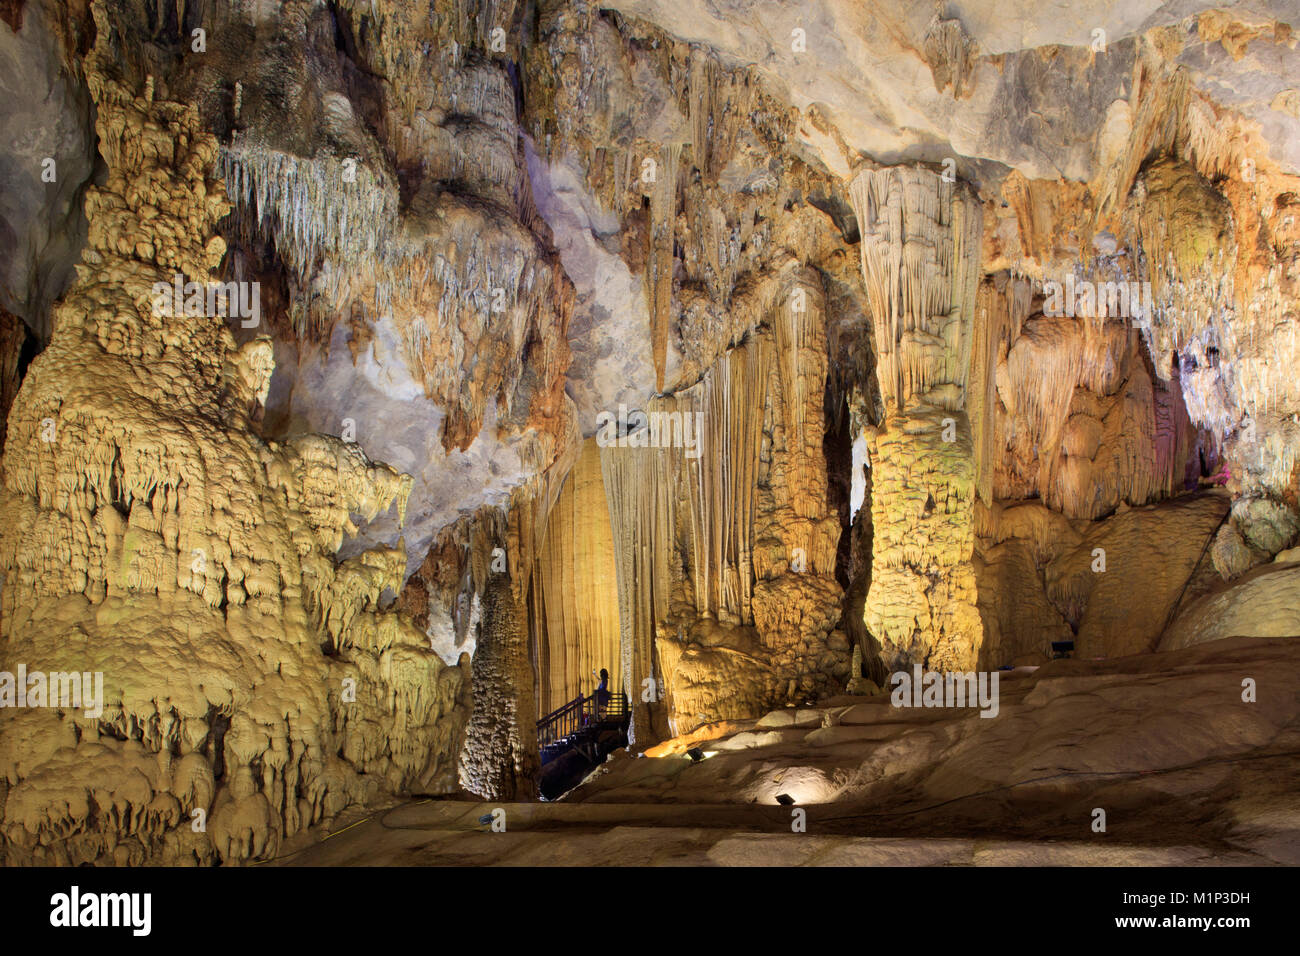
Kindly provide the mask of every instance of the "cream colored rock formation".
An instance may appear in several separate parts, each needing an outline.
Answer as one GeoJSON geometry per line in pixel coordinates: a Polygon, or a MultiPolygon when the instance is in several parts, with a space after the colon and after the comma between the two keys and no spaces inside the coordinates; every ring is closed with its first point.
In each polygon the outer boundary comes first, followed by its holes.
{"type": "Polygon", "coordinates": [[[552,712],[580,695],[589,696],[598,682],[601,668],[610,672],[610,687],[622,688],[619,613],[615,552],[601,465],[601,451],[594,439],[588,439],[548,516],[544,536],[536,557],[528,620],[532,622],[531,646],[536,649],[537,708],[540,715],[552,712]]]}
{"type": "Polygon", "coordinates": [[[248,413],[264,394],[265,353],[237,348],[220,316],[155,314],[151,287],[175,273],[206,282],[226,249],[213,227],[229,207],[220,184],[209,176],[218,147],[192,107],[157,99],[115,78],[112,23],[105,5],[95,4],[98,42],[86,65],[107,176],[86,197],[91,232],[77,281],[56,311],[53,337],[28,372],[10,415],[4,467],[0,553],[4,575],[4,668],[102,674],[103,699],[84,709],[34,706],[0,709],[0,771],[8,784],[3,825],[9,860],[42,863],[236,862],[273,856],[281,839],[379,793],[450,788],[469,702],[468,673],[443,664],[407,620],[378,608],[381,591],[399,586],[405,561],[401,552],[371,551],[336,566],[332,556],[358,515],[365,521],[394,505],[404,510],[410,481],[337,439],[312,435],[284,444],[258,439],[248,413]]]}
{"type": "MultiPolygon", "coordinates": [[[[850,190],[861,233],[862,270],[873,322],[877,369],[887,415],[882,428],[868,439],[873,464],[872,519],[874,534],[871,587],[866,604],[867,626],[881,643],[887,667],[921,663],[937,669],[964,669],[973,662],[983,639],[970,558],[973,550],[977,462],[965,403],[975,340],[975,306],[981,231],[981,208],[969,191],[927,168],[864,169],[853,181],[850,190]]],[[[987,369],[985,356],[979,356],[980,371],[987,369]]]]}
{"type": "Polygon", "coordinates": [[[618,557],[623,682],[633,699],[633,732],[649,733],[661,711],[641,691],[662,686],[668,707],[667,724],[673,734],[688,732],[700,723],[743,716],[767,702],[796,699],[823,691],[847,674],[847,641],[835,632],[841,590],[832,577],[840,523],[826,511],[825,461],[821,454],[822,404],[826,368],[821,295],[809,276],[795,272],[789,294],[775,297],[770,315],[775,332],[761,331],[753,340],[726,353],[698,384],[648,404],[648,412],[702,424],[697,448],[604,447],[602,459],[618,557]]]}
{"type": "Polygon", "coordinates": [[[1173,650],[1230,637],[1294,637],[1300,626],[1300,574],[1293,561],[1284,566],[1263,568],[1235,583],[1231,588],[1208,595],[1187,607],[1160,642],[1160,650],[1173,650]]]}
{"type": "Polygon", "coordinates": [[[1043,664],[1065,643],[1090,661],[1176,649],[1199,668],[1217,657],[1194,646],[1232,636],[1293,637],[1294,550],[1299,542],[1300,46],[1284,3],[1066,9],[1048,18],[1028,0],[959,0],[938,11],[903,2],[646,0],[430,3],[365,0],[160,4],[147,0],[29,0],[25,27],[0,23],[0,53],[34,81],[12,95],[0,173],[0,409],[7,415],[0,462],[0,668],[103,673],[103,710],[0,707],[0,832],[7,862],[232,862],[263,859],[343,811],[396,795],[466,793],[497,801],[533,799],[541,771],[535,721],[593,687],[601,667],[631,703],[630,749],[674,754],[727,728],[728,748],[847,745],[856,730],[802,727],[816,701],[845,691],[876,695],[896,669],[963,670],[1043,664]],[[259,284],[260,317],[158,313],[151,290],[176,278],[259,284]],[[45,151],[59,151],[60,179],[37,188],[45,151]],[[53,116],[26,137],[39,93],[53,116]]]}

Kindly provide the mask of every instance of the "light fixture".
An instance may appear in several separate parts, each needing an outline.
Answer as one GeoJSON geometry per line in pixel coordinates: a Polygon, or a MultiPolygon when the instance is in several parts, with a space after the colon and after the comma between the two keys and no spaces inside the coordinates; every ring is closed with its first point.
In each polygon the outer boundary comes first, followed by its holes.
{"type": "Polygon", "coordinates": [[[685,752],[689,756],[693,762],[698,762],[704,759],[704,752],[698,747],[694,747],[685,752]]]}
{"type": "Polygon", "coordinates": [[[787,794],[783,794],[776,795],[776,801],[783,806],[791,806],[795,804],[794,798],[787,794]]]}

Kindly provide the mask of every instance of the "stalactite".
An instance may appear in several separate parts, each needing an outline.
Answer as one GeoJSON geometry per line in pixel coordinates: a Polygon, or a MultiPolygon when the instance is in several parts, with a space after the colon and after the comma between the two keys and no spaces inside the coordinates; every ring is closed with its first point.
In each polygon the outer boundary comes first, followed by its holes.
{"type": "Polygon", "coordinates": [[[666,614],[670,589],[668,555],[662,547],[652,547],[650,543],[674,540],[673,510],[667,506],[669,483],[667,453],[660,449],[605,447],[601,449],[601,467],[613,538],[619,605],[620,639],[619,671],[622,675],[622,686],[632,705],[632,721],[629,730],[629,744],[642,747],[655,741],[651,708],[642,695],[643,681],[656,679],[653,661],[655,627],[666,614]]]}
{"type": "MultiPolygon", "coordinates": [[[[839,519],[827,513],[825,461],[821,449],[826,363],[823,294],[814,273],[803,273],[772,302],[771,329],[722,355],[695,386],[651,400],[645,412],[699,422],[698,444],[688,456],[682,448],[604,447],[602,461],[617,559],[624,685],[639,690],[645,678],[661,677],[668,695],[668,729],[679,734],[711,720],[748,716],[767,706],[817,692],[847,675],[848,641],[833,632],[841,594],[833,579],[839,519]]],[[[657,715],[634,697],[633,731],[641,741],[657,715]]]]}
{"type": "Polygon", "coordinates": [[[752,523],[763,406],[758,400],[770,375],[772,349],[765,341],[729,352],[699,386],[674,397],[673,411],[703,414],[698,467],[688,462],[679,474],[688,497],[691,535],[694,551],[692,591],[697,612],[725,623],[740,624],[752,618],[752,523]]]}
{"type": "Polygon", "coordinates": [[[951,84],[953,88],[953,96],[958,99],[970,94],[970,82],[978,47],[976,43],[965,31],[959,19],[943,19],[936,14],[927,28],[923,43],[923,53],[931,68],[935,89],[941,92],[951,84]]]}
{"type": "MultiPolygon", "coordinates": [[[[518,121],[519,93],[509,63],[518,50],[512,2],[423,8],[363,0],[341,0],[337,15],[354,48],[336,64],[281,51],[299,41],[313,51],[313,29],[334,16],[317,5],[294,2],[282,15],[285,37],[254,49],[285,61],[284,84],[321,103],[316,115],[285,121],[280,100],[263,80],[244,79],[240,125],[221,149],[217,165],[236,209],[223,226],[225,234],[261,272],[287,272],[288,316],[298,337],[327,344],[338,317],[360,309],[396,327],[411,375],[445,412],[442,437],[445,451],[469,449],[494,403],[501,437],[531,442],[544,468],[556,462],[572,424],[564,393],[573,292],[535,207],[518,121]],[[365,64],[363,78],[348,70],[348,58],[365,64]]],[[[240,5],[225,14],[238,29],[261,16],[240,5]]]]}
{"type": "Polygon", "coordinates": [[[997,425],[999,413],[998,372],[1004,362],[1010,345],[1020,336],[1022,326],[1030,311],[1032,287],[1029,282],[1002,273],[980,284],[977,314],[972,335],[972,361],[966,399],[971,422],[976,460],[978,493],[985,503],[994,501],[994,483],[1001,457],[997,447],[997,425]]]}
{"type": "Polygon", "coordinates": [[[235,231],[246,241],[259,234],[275,235],[280,255],[302,284],[306,284],[321,261],[347,262],[353,267],[374,269],[386,251],[385,241],[394,233],[397,220],[397,190],[380,165],[357,162],[355,158],[318,157],[306,159],[279,152],[253,142],[238,140],[218,153],[217,169],[238,212],[235,231]]]}
{"type": "MultiPolygon", "coordinates": [[[[973,310],[979,275],[978,260],[982,227],[979,207],[962,188],[919,166],[864,169],[850,182],[850,193],[862,234],[861,253],[864,278],[874,321],[881,387],[886,402],[900,412],[913,397],[921,398],[935,385],[954,384],[964,389],[970,357],[973,310]]],[[[952,399],[934,396],[953,410],[952,399]]]]}
{"type": "Polygon", "coordinates": [[[650,190],[650,217],[647,290],[651,322],[652,355],[656,372],[656,390],[664,391],[668,339],[672,314],[674,235],[677,207],[677,181],[680,162],[681,143],[673,142],[654,161],[663,163],[650,190]]]}

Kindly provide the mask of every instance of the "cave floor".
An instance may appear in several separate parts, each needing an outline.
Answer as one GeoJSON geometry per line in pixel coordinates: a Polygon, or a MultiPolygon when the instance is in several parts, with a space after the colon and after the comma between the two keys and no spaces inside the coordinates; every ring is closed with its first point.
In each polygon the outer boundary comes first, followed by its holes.
{"type": "Polygon", "coordinates": [[[778,866],[1023,865],[1197,866],[1266,865],[1283,862],[1267,851],[1210,838],[1198,842],[1189,831],[1146,832],[1148,843],[1062,838],[865,836],[842,832],[862,822],[835,806],[836,821],[818,834],[818,807],[809,808],[808,833],[789,833],[789,813],[780,807],[646,805],[506,804],[430,801],[403,804],[379,813],[270,864],[289,866],[567,866],[571,865],[680,866],[774,865],[778,866]],[[506,810],[507,831],[493,832],[477,820],[497,808],[506,810]]]}
{"type": "Polygon", "coordinates": [[[619,752],[558,802],[505,804],[433,797],[354,811],[332,822],[330,834],[302,833],[283,847],[274,865],[1300,865],[1300,640],[1235,638],[1181,650],[1100,661],[1060,661],[1002,678],[996,719],[980,718],[978,709],[893,707],[888,696],[835,698],[810,707],[774,712],[757,721],[732,722],[699,745],[707,758],[695,763],[682,753],[638,758],[619,752]],[[498,808],[506,813],[503,833],[478,821],[498,808]],[[790,794],[796,807],[777,804],[780,794],[790,794]]]}

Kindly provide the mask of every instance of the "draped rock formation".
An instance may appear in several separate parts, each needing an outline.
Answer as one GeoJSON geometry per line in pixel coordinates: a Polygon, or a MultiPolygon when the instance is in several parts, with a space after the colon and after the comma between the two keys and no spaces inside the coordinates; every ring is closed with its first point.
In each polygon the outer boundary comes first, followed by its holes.
{"type": "Polygon", "coordinates": [[[649,402],[647,428],[669,428],[660,422],[681,423],[687,435],[687,447],[636,447],[638,433],[629,436],[629,447],[606,446],[601,453],[617,552],[624,685],[633,696],[633,731],[647,734],[664,714],[657,705],[659,694],[643,695],[647,682],[666,697],[668,730],[684,734],[699,724],[745,715],[771,701],[790,700],[821,692],[847,673],[847,639],[835,630],[841,592],[833,577],[839,522],[826,508],[826,470],[820,447],[826,367],[823,295],[811,275],[793,272],[793,284],[772,302],[769,329],[722,356],[697,385],[649,402]],[[700,428],[691,449],[689,429],[700,428]]]}
{"type": "Polygon", "coordinates": [[[589,696],[597,684],[600,669],[609,670],[611,687],[622,687],[618,590],[616,580],[615,554],[601,464],[601,451],[594,440],[587,440],[548,517],[546,528],[535,562],[528,617],[534,631],[530,642],[535,658],[538,714],[550,713],[580,695],[589,696]]]}

